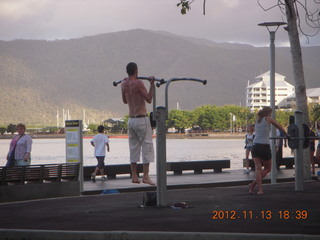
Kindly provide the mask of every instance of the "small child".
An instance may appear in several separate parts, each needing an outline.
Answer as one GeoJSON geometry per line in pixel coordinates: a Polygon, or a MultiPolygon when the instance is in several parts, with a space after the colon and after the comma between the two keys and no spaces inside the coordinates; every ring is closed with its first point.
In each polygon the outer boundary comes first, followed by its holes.
{"type": "Polygon", "coordinates": [[[106,179],[104,175],[104,168],[105,164],[104,162],[106,153],[105,148],[106,145],[108,153],[110,149],[109,146],[109,140],[108,136],[104,134],[104,126],[100,125],[97,130],[98,130],[98,134],[94,136],[92,140],[91,141],[91,145],[95,147],[94,152],[95,156],[97,159],[98,163],[95,169],[94,173],[91,174],[91,178],[94,183],[95,181],[95,177],[99,170],[103,180],[105,180],[106,179]]]}
{"type": "Polygon", "coordinates": [[[249,164],[249,155],[251,152],[253,145],[253,140],[255,136],[254,131],[254,126],[252,125],[248,125],[247,128],[247,134],[245,136],[245,145],[244,149],[246,149],[245,156],[245,165],[246,169],[242,172],[245,174],[249,174],[250,173],[249,164]]]}

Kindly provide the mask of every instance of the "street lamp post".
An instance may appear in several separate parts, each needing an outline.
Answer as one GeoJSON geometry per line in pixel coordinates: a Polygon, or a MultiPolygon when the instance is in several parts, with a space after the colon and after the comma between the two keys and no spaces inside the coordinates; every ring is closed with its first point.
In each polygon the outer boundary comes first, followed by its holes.
{"type": "Polygon", "coordinates": [[[230,116],[230,133],[233,133],[234,131],[234,126],[235,128],[234,123],[236,120],[236,116],[234,114],[230,113],[229,112],[230,116]]]}
{"type": "MultiPolygon", "coordinates": [[[[258,26],[262,26],[267,28],[270,35],[270,105],[272,109],[272,118],[275,119],[275,43],[274,45],[275,38],[275,34],[279,27],[286,24],[285,22],[266,22],[258,24],[258,26]]],[[[275,141],[273,138],[271,146],[272,158],[271,180],[271,183],[276,183],[277,174],[276,161],[276,156],[275,141]]],[[[276,135],[276,130],[274,126],[272,124],[271,131],[271,137],[274,138],[276,135]]]]}
{"type": "Polygon", "coordinates": [[[233,133],[233,117],[232,119],[233,115],[232,113],[228,113],[230,114],[230,133],[233,133]]]}

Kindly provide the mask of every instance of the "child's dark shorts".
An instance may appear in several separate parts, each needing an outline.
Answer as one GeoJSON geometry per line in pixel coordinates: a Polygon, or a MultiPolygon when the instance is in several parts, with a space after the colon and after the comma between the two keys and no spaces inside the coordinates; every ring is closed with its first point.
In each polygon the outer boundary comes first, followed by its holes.
{"type": "Polygon", "coordinates": [[[104,168],[105,164],[104,162],[105,158],[105,156],[96,156],[96,158],[98,162],[97,167],[100,169],[104,168]]]}

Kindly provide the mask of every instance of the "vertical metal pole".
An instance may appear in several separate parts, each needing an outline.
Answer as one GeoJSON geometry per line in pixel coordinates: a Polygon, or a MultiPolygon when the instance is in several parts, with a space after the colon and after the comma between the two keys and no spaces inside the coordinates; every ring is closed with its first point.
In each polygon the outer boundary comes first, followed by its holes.
{"type": "Polygon", "coordinates": [[[232,119],[232,125],[231,130],[232,128],[232,134],[234,131],[234,115],[233,114],[231,115],[232,119]]]}
{"type": "MultiPolygon", "coordinates": [[[[274,45],[275,37],[275,31],[270,31],[270,103],[272,110],[272,118],[275,119],[275,43],[274,45]]],[[[276,160],[276,156],[275,139],[273,139],[271,141],[272,165],[271,174],[271,183],[274,184],[277,182],[277,175],[276,160]]],[[[274,138],[276,135],[276,130],[274,126],[272,124],[271,129],[271,137],[274,138]]]]}
{"type": "Polygon", "coordinates": [[[79,146],[80,154],[79,152],[80,162],[80,192],[81,194],[84,190],[84,182],[83,165],[84,165],[83,162],[83,124],[82,120],[79,120],[79,139],[79,146]]]}
{"type": "Polygon", "coordinates": [[[157,170],[157,206],[159,207],[163,207],[167,206],[167,187],[166,164],[166,108],[162,106],[158,106],[156,112],[157,129],[156,150],[156,158],[157,164],[156,162],[157,170]]]}
{"type": "Polygon", "coordinates": [[[156,87],[155,87],[153,99],[153,116],[152,120],[155,121],[156,121],[156,87]]]}
{"type": "Polygon", "coordinates": [[[303,138],[304,135],[303,130],[303,115],[302,111],[296,111],[295,114],[295,123],[298,127],[299,131],[299,145],[297,149],[295,151],[295,191],[303,191],[304,188],[303,183],[304,179],[303,178],[303,138]]]}

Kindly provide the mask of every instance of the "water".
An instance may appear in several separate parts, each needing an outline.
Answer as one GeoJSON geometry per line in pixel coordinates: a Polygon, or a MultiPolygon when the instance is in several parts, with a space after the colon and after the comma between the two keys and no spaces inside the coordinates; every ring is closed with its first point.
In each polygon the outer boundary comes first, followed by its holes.
{"type": "MultiPolygon", "coordinates": [[[[184,161],[216,160],[231,159],[231,169],[243,169],[243,158],[245,157],[244,140],[242,139],[167,139],[167,162],[184,161]]],[[[31,164],[42,164],[65,163],[66,159],[65,139],[33,139],[33,142],[31,155],[32,157],[31,164]]],[[[110,138],[110,151],[107,155],[105,161],[106,164],[125,164],[129,163],[129,156],[128,139],[116,138],[110,138]]],[[[83,146],[84,166],[96,165],[96,160],[94,156],[94,149],[90,143],[91,139],[85,138],[83,141],[83,146]]],[[[6,155],[8,151],[11,139],[0,139],[0,166],[4,166],[6,163],[6,155]]],[[[290,148],[284,148],[283,157],[291,157],[291,152],[290,148]]],[[[156,164],[154,163],[150,165],[150,174],[156,174],[156,164]]],[[[156,148],[156,143],[154,139],[154,145],[156,148]]]]}

